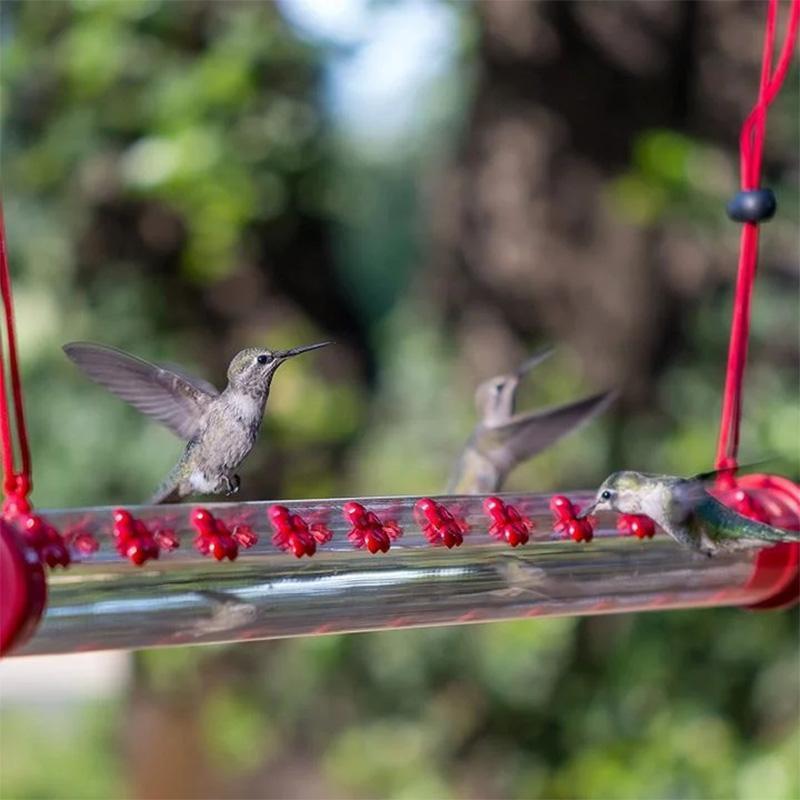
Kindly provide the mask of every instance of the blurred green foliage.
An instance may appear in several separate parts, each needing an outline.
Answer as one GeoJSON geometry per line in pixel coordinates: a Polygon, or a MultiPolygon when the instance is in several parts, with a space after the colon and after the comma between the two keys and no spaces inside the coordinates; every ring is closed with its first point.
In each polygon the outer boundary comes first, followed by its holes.
{"type": "MultiPolygon", "coordinates": [[[[180,451],[174,439],[77,376],[58,351],[65,339],[96,338],[153,358],[179,361],[220,379],[231,351],[266,337],[278,347],[338,331],[344,337],[335,369],[311,360],[285,369],[271,398],[264,446],[246,463],[245,491],[288,495],[429,492],[441,486],[472,421],[473,382],[420,275],[428,239],[416,183],[450,141],[458,108],[439,130],[380,162],[337,140],[319,96],[325,51],[297,38],[271,3],[105,2],[2,2],[3,187],[36,472],[36,502],[54,506],[135,500],[149,493],[180,451]]],[[[209,781],[205,796],[665,798],[800,798],[797,614],[748,615],[734,609],[584,620],[551,620],[136,654],[135,686],[121,703],[58,710],[10,707],[0,712],[3,798],[133,797],[137,770],[125,736],[137,731],[134,711],[148,704],[165,715],[186,707],[209,781]]],[[[514,474],[512,485],[551,489],[594,484],[615,465],[685,473],[706,467],[715,442],[711,413],[718,403],[731,295],[727,288],[701,297],[688,290],[681,310],[679,353],[648,383],[650,394],[637,409],[592,426],[514,474]]],[[[720,210],[736,166],[731,153],[675,130],[643,130],[626,171],[607,185],[613,212],[642,227],[660,218],[689,229],[704,246],[735,248],[734,234],[723,224],[720,210]]],[[[780,455],[796,473],[800,427],[795,368],[797,296],[781,273],[769,273],[760,283],[755,306],[743,449],[749,457],[780,455]]],[[[529,402],[555,402],[585,389],[578,360],[570,352],[543,368],[529,402]]],[[[152,752],[152,770],[171,770],[152,752]]],[[[766,237],[764,259],[777,251],[766,237]]]]}
{"type": "Polygon", "coordinates": [[[50,708],[42,707],[3,709],[0,713],[0,747],[3,751],[0,766],[0,795],[8,800],[15,798],[30,798],[34,800],[45,800],[56,797],[95,798],[99,800],[120,795],[123,774],[117,745],[118,721],[124,714],[124,707],[120,704],[85,702],[77,711],[73,708],[50,708]]]}

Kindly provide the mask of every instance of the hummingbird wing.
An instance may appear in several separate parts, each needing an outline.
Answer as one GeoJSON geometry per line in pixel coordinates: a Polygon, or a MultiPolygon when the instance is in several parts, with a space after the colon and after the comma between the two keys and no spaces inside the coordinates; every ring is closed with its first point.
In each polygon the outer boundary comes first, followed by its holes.
{"type": "Polygon", "coordinates": [[[213,386],[206,382],[146,361],[115,348],[88,342],[73,342],[62,347],[66,354],[88,377],[143,413],[159,421],[182,439],[189,440],[197,433],[199,425],[210,404],[220,394],[213,386]]]}
{"type": "Polygon", "coordinates": [[[606,409],[616,396],[616,392],[604,392],[567,404],[549,409],[516,415],[507,423],[487,430],[489,440],[494,443],[484,452],[501,471],[506,472],[516,465],[542,451],[559,439],[573,431],[606,409]]]}
{"type": "Polygon", "coordinates": [[[204,379],[190,374],[182,366],[174,364],[170,362],[163,362],[156,365],[163,369],[174,373],[196,388],[199,391],[215,397],[220,394],[219,390],[212,384],[204,379]]]}
{"type": "Polygon", "coordinates": [[[765,465],[777,461],[776,457],[771,457],[744,464],[738,464],[733,468],[723,468],[710,470],[692,475],[687,479],[704,482],[708,482],[716,479],[721,475],[732,473],[737,473],[765,465]]]}

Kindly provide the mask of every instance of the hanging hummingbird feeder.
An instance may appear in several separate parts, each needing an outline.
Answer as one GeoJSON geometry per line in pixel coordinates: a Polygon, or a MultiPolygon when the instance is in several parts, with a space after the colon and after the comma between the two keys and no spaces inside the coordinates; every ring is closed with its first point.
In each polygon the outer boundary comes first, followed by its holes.
{"type": "MultiPolygon", "coordinates": [[[[460,462],[450,496],[163,505],[35,511],[29,501],[31,473],[4,236],[0,219],[0,289],[5,315],[5,346],[0,367],[0,436],[5,498],[0,526],[0,654],[30,654],[220,642],[535,617],[718,606],[769,608],[788,606],[800,598],[800,543],[719,552],[709,559],[656,530],[650,514],[583,514],[589,507],[614,508],[613,498],[587,493],[554,496],[494,493],[498,476],[481,468],[475,495],[459,494],[464,477],[478,461],[460,462]],[[12,426],[16,433],[20,465],[15,465],[12,426]]],[[[743,224],[737,288],[716,467],[721,472],[712,493],[740,515],[787,530],[800,531],[800,486],[783,477],[763,475],[735,477],[742,384],[760,223],[775,214],[775,197],[759,185],[767,108],[777,95],[792,59],[800,18],[800,0],[791,0],[789,21],[776,67],[765,57],[758,100],[744,124],[741,140],[742,192],[728,205],[731,218],[743,224]]],[[[198,418],[220,394],[211,385],[107,349],[77,343],[67,353],[95,379],[190,439],[198,418]],[[152,395],[142,400],[140,383],[117,385],[108,364],[122,358],[142,381],[167,387],[170,400],[154,409],[152,395]],[[185,407],[174,417],[176,387],[185,407]]],[[[262,378],[285,359],[323,344],[287,351],[246,350],[234,359],[228,379],[245,387],[236,401],[238,414],[260,419],[259,397],[247,393],[248,380],[262,378]]],[[[529,439],[530,417],[512,417],[516,382],[529,365],[488,392],[497,399],[487,406],[502,432],[508,470],[519,455],[505,444],[529,439]]],[[[211,487],[197,461],[188,460],[169,479],[154,500],[175,492],[237,490],[236,476],[220,467],[211,487]]],[[[603,393],[554,411],[549,442],[562,434],[564,419],[584,419],[600,410],[611,398],[603,393]]],[[[769,0],[765,53],[773,53],[777,0],[769,0]]],[[[243,458],[253,441],[242,440],[243,458]]]]}

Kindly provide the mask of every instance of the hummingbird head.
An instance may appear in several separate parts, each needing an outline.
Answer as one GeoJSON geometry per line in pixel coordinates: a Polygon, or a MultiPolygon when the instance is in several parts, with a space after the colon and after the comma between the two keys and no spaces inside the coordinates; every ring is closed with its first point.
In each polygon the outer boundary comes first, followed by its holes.
{"type": "Polygon", "coordinates": [[[329,345],[332,342],[322,342],[306,346],[297,347],[287,350],[269,350],[265,348],[247,348],[236,354],[230,363],[227,374],[229,383],[232,387],[253,393],[263,391],[269,387],[273,374],[282,363],[296,355],[329,345]]]}
{"type": "Polygon", "coordinates": [[[481,419],[486,424],[502,424],[508,421],[515,411],[516,393],[522,379],[527,373],[551,354],[553,350],[549,349],[536,354],[524,362],[513,372],[496,376],[484,382],[478,386],[475,397],[477,409],[481,419]]]}
{"type": "Polygon", "coordinates": [[[656,490],[657,486],[652,476],[632,471],[620,471],[614,473],[607,478],[599,488],[594,502],[578,516],[582,518],[600,510],[609,510],[625,514],[646,514],[645,508],[652,488],[656,490]]]}
{"type": "Polygon", "coordinates": [[[484,423],[500,422],[506,422],[514,412],[515,395],[519,384],[519,378],[513,374],[496,376],[480,384],[477,389],[475,397],[478,414],[484,423]]]}

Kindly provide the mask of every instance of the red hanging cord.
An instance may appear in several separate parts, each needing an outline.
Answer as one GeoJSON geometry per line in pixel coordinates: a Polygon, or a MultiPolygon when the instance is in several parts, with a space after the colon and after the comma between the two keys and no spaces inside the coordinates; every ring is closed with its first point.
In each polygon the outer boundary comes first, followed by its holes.
{"type": "MultiPolygon", "coordinates": [[[[740,253],[719,436],[715,466],[718,470],[736,467],[740,433],[742,384],[746,361],[752,297],[758,254],[759,226],[757,222],[744,222],[740,242],[740,253]]],[[[758,100],[743,124],[740,140],[740,184],[743,191],[757,189],[760,183],[767,110],[780,90],[792,59],[800,21],[800,0],[791,0],[790,15],[777,66],[772,71],[778,0],[769,0],[762,63],[762,68],[758,100]]]]}
{"type": "Polygon", "coordinates": [[[13,399],[13,412],[21,463],[21,469],[17,472],[14,467],[14,452],[11,428],[11,415],[6,382],[6,365],[3,349],[0,348],[0,449],[4,476],[3,489],[7,500],[13,498],[20,509],[27,508],[27,497],[31,489],[31,467],[29,446],[25,422],[22,390],[16,341],[11,284],[7,257],[2,209],[0,207],[0,295],[4,309],[6,345],[8,349],[8,368],[13,399]]]}

